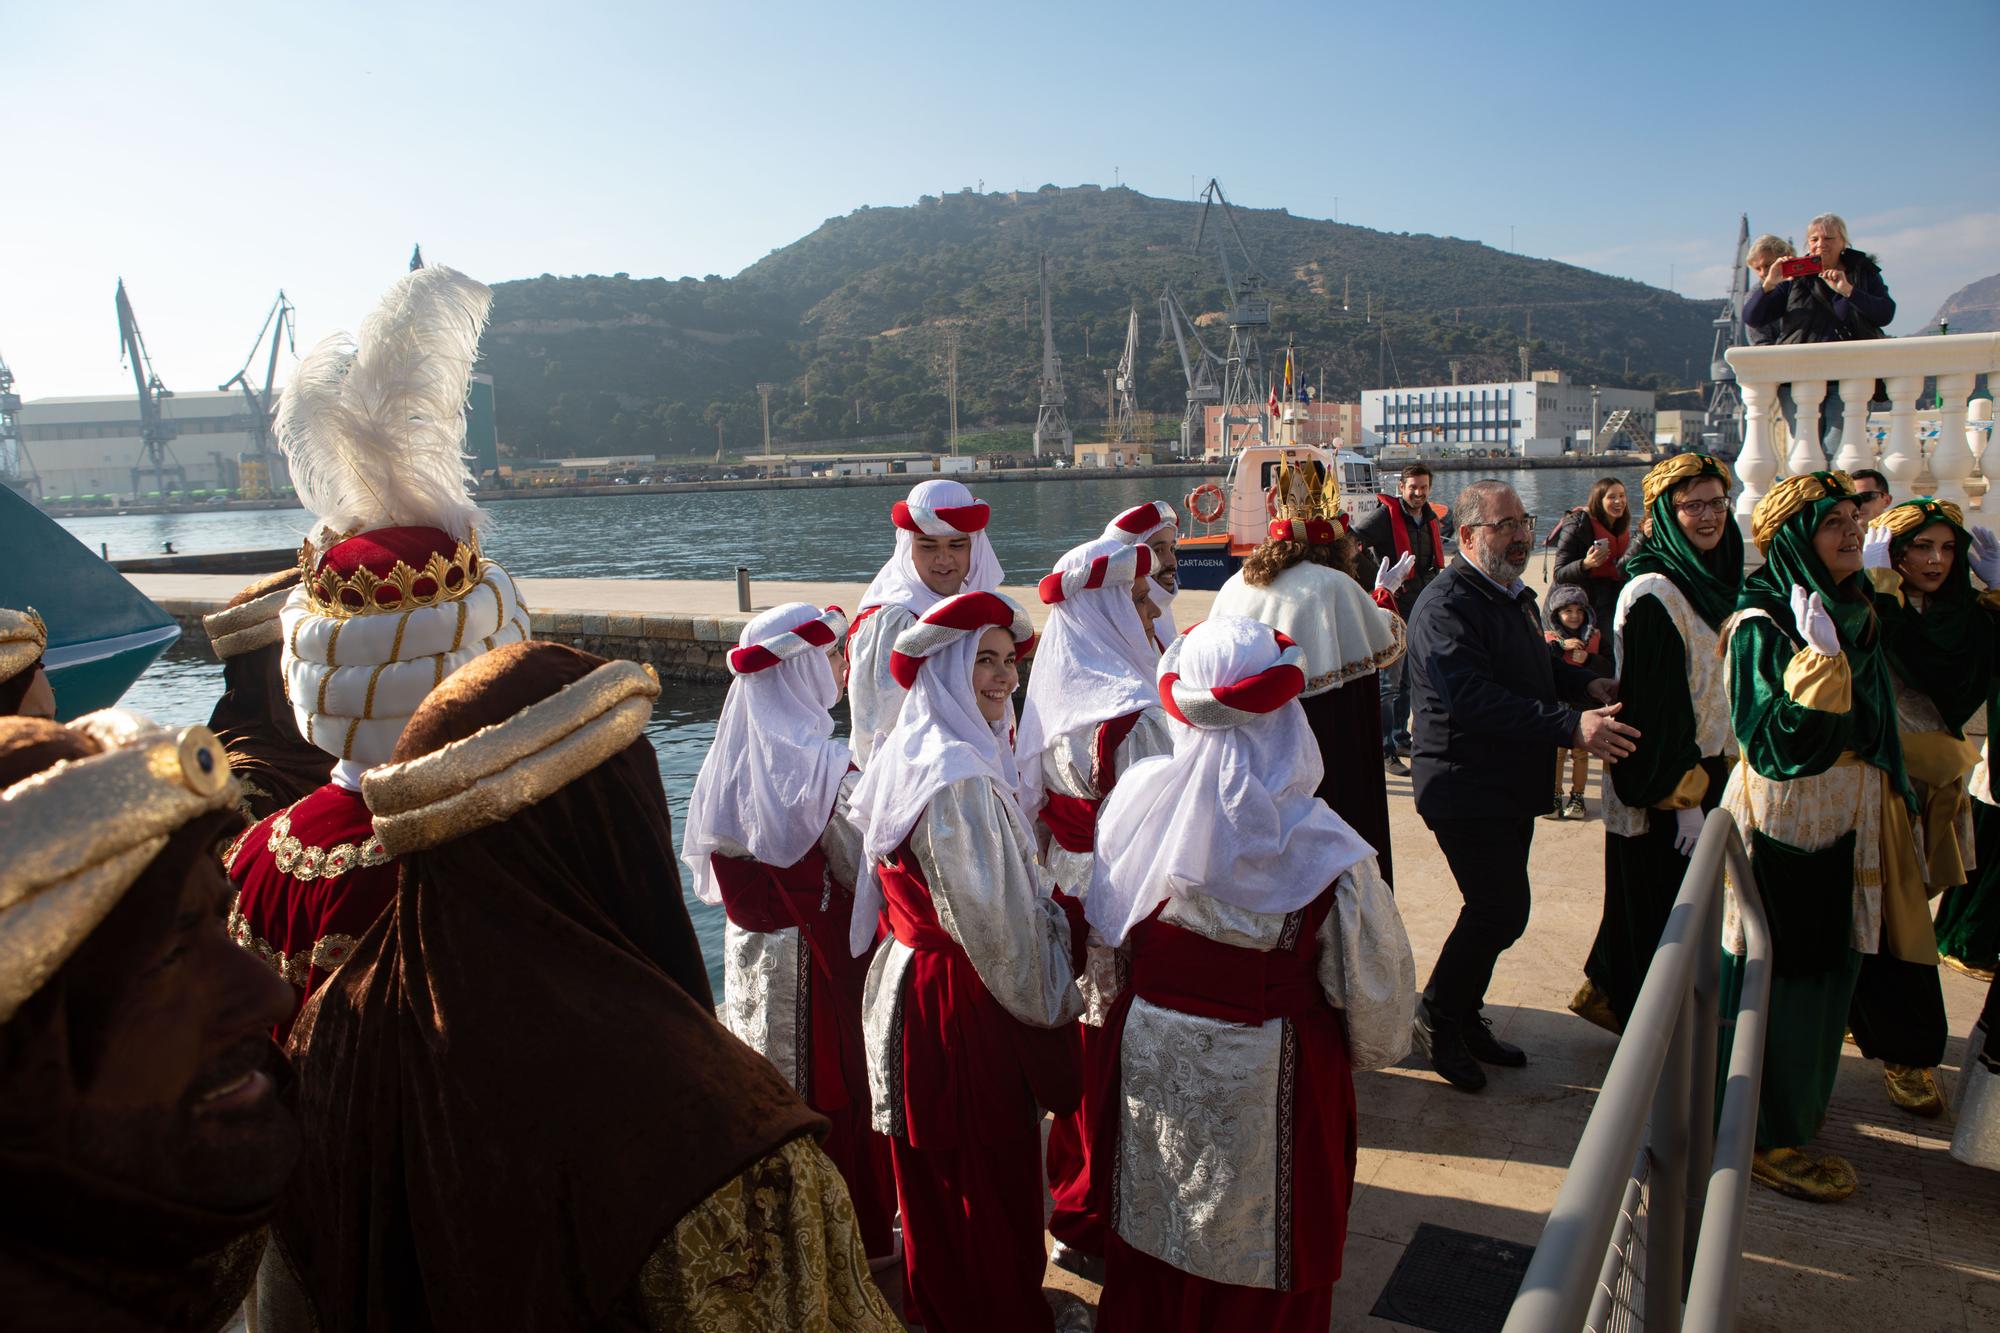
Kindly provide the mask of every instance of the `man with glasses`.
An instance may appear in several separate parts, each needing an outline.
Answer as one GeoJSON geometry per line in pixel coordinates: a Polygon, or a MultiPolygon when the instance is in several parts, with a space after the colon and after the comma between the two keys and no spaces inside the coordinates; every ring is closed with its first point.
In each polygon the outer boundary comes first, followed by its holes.
{"type": "Polygon", "coordinates": [[[1855,489],[1860,522],[1864,527],[1891,505],[1892,499],[1887,479],[1881,472],[1873,469],[1860,469],[1850,473],[1855,489]]]}
{"type": "Polygon", "coordinates": [[[1616,720],[1615,683],[1553,658],[1543,638],[1534,594],[1523,584],[1536,524],[1510,485],[1482,479],[1461,490],[1453,508],[1461,556],[1437,577],[1408,624],[1408,660],[1413,686],[1413,779],[1418,812],[1435,834],[1465,903],[1436,961],[1416,1016],[1415,1041],[1438,1073],[1461,1090],[1478,1091],[1487,1083],[1481,1064],[1516,1067],[1526,1064],[1524,1051],[1496,1037],[1480,1010],[1498,958],[1525,930],[1530,912],[1529,849],[1558,746],[1586,749],[1608,764],[1632,752],[1636,730],[1616,720]]]}

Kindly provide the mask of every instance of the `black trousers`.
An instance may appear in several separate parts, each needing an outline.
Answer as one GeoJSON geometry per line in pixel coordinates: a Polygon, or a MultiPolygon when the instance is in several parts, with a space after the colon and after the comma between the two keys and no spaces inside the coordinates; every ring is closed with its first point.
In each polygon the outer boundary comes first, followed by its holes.
{"type": "Polygon", "coordinates": [[[1469,1018],[1481,1007],[1498,957],[1526,931],[1532,898],[1527,865],[1536,822],[1532,817],[1435,820],[1429,824],[1451,869],[1464,904],[1434,966],[1424,995],[1442,1016],[1469,1018]]]}

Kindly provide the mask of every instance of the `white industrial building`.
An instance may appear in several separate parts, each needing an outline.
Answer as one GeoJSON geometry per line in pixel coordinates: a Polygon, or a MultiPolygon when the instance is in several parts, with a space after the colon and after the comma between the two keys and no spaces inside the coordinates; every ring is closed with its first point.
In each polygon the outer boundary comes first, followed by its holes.
{"type": "MultiPolygon", "coordinates": [[[[52,397],[24,401],[18,415],[23,450],[22,471],[40,479],[43,498],[99,496],[130,498],[137,492],[160,490],[155,477],[141,478],[135,487],[133,471],[144,463],[137,395],[120,396],[52,397]]],[[[239,458],[255,448],[249,404],[239,392],[180,392],[162,401],[163,414],[177,434],[167,447],[167,469],[182,468],[187,490],[235,489],[239,484],[239,458]]],[[[285,484],[283,461],[275,459],[273,482],[285,484]]]]}
{"type": "Polygon", "coordinates": [[[1655,428],[1655,393],[1596,386],[1572,381],[1563,371],[1544,370],[1523,381],[1363,390],[1361,397],[1361,440],[1366,450],[1398,445],[1437,451],[1500,451],[1525,457],[1589,451],[1594,427],[1601,430],[1615,412],[1631,412],[1632,437],[1651,446],[1655,428]]]}

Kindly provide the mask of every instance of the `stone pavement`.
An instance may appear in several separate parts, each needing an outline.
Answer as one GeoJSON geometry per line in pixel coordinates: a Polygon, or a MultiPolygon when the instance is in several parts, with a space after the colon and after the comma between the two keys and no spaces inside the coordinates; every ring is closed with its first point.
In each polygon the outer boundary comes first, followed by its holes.
{"type": "MultiPolygon", "coordinates": [[[[1596,786],[1602,770],[1593,762],[1588,822],[1539,820],[1530,864],[1536,900],[1528,933],[1499,962],[1487,1009],[1498,1034],[1526,1048],[1531,1063],[1523,1070],[1491,1069],[1485,1092],[1461,1094],[1415,1063],[1356,1076],[1360,1147],[1354,1198],[1333,1327],[1337,1330],[1394,1330],[1409,1327],[1369,1315],[1418,1224],[1425,1222],[1532,1245],[1537,1240],[1616,1046],[1615,1038],[1566,1011],[1600,917],[1603,835],[1596,786]]],[[[1889,1333],[2000,1327],[2000,1175],[1968,1168],[1947,1156],[1951,1120],[1923,1121],[1889,1104],[1879,1070],[1848,1045],[1822,1145],[1851,1157],[1861,1180],[1857,1193],[1842,1205],[1812,1205],[1752,1185],[1739,1330],[1878,1330],[1889,1333]]],[[[1436,843],[1415,813],[1407,777],[1389,779],[1398,895],[1422,982],[1456,916],[1460,900],[1436,843]]],[[[1985,990],[1948,968],[1941,973],[1953,1033],[1942,1078],[1949,1090],[1985,990]]],[[[1048,1284],[1095,1300],[1096,1289],[1051,1265],[1048,1284]]]]}

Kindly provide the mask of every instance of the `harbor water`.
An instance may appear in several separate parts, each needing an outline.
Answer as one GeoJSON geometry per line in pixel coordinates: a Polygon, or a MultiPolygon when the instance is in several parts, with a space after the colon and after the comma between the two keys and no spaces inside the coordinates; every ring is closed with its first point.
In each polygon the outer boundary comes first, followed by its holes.
{"type": "MultiPolygon", "coordinates": [[[[517,577],[729,579],[740,564],[759,580],[866,581],[886,558],[891,542],[886,510],[900,493],[887,487],[508,500],[491,504],[492,525],[482,538],[485,550],[517,577]]],[[[1171,499],[1181,510],[1185,481],[1133,480],[1058,480],[992,488],[991,540],[1010,583],[1033,584],[1068,547],[1095,536],[1118,511],[1152,499],[1171,499]]],[[[74,518],[61,524],[92,549],[105,548],[113,559],[158,554],[167,541],[182,553],[297,546],[308,523],[303,510],[289,509],[74,518]]],[[[668,684],[657,704],[647,733],[656,750],[677,833],[684,823],[688,797],[712,738],[726,690],[717,686],[668,684]]],[[[121,702],[173,726],[205,722],[221,690],[221,668],[200,649],[179,643],[136,683],[121,702]]],[[[1516,486],[1544,533],[1563,511],[1582,502],[1598,472],[1564,469],[1492,473],[1516,486]]],[[[718,994],[721,988],[721,911],[690,899],[689,905],[718,994]]],[[[1432,497],[1446,503],[1479,472],[1440,473],[1432,497]]],[[[1640,467],[1611,468],[1602,473],[1625,481],[1636,505],[1640,467]]],[[[844,701],[834,713],[841,735],[847,723],[844,701]]]]}

